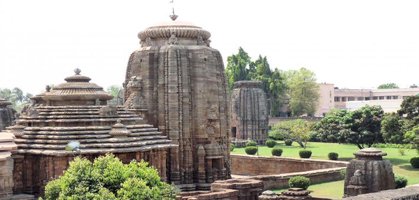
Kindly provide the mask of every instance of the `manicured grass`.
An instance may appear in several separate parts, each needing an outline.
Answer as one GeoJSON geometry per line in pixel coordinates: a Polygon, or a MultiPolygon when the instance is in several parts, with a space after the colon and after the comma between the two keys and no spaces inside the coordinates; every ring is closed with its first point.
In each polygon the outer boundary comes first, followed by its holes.
{"type": "MultiPolygon", "coordinates": [[[[408,180],[408,185],[419,184],[419,169],[412,168],[410,164],[410,160],[412,157],[419,156],[415,150],[411,149],[405,149],[405,155],[401,156],[398,148],[379,148],[388,154],[388,155],[383,158],[390,160],[393,165],[393,171],[395,175],[405,176],[408,180]]],[[[311,150],[312,154],[311,159],[319,159],[328,160],[328,152],[335,152],[339,154],[339,160],[344,161],[348,161],[354,158],[353,152],[354,153],[360,150],[355,145],[347,144],[313,142],[309,142],[306,149],[311,150]]],[[[340,199],[343,194],[343,181],[335,181],[337,182],[332,182],[313,185],[308,189],[314,191],[313,196],[322,195],[327,195],[327,197],[336,198],[340,199]]],[[[300,158],[298,152],[303,149],[298,144],[294,142],[292,146],[286,146],[282,141],[278,141],[279,145],[283,150],[282,157],[300,158]]],[[[264,146],[259,146],[259,150],[258,154],[261,156],[271,156],[271,148],[264,146]]],[[[235,148],[232,154],[246,154],[243,148],[235,148]]]]}
{"type": "MultiPolygon", "coordinates": [[[[335,199],[342,199],[343,195],[343,193],[344,181],[342,180],[340,181],[336,181],[324,183],[316,184],[312,185],[307,189],[311,191],[313,191],[309,194],[314,197],[319,197],[335,199]]],[[[274,192],[279,193],[286,190],[287,189],[281,189],[277,190],[273,190],[274,192]]]]}

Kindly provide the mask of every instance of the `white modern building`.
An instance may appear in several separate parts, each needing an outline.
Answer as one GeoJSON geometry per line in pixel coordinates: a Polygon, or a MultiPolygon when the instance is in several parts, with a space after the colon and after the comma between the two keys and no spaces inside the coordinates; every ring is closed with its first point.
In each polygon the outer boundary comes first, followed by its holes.
{"type": "Polygon", "coordinates": [[[321,117],[322,116],[329,111],[334,108],[340,109],[355,110],[366,105],[371,105],[369,106],[377,105],[381,106],[385,112],[395,112],[400,109],[400,105],[405,97],[419,95],[419,88],[411,88],[389,89],[339,89],[334,87],[334,84],[325,83],[321,83],[319,86],[319,94],[320,94],[318,107],[315,116],[321,117]]]}

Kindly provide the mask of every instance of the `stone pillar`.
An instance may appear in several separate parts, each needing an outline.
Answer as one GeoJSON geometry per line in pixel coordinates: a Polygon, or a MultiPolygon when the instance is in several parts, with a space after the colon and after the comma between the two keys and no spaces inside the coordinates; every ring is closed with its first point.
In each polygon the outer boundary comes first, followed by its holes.
{"type": "Polygon", "coordinates": [[[203,146],[201,145],[199,145],[198,150],[198,183],[205,183],[206,176],[205,171],[205,151],[203,146]]]}
{"type": "Polygon", "coordinates": [[[387,154],[378,149],[372,148],[367,148],[361,150],[354,154],[356,158],[350,161],[346,171],[344,194],[345,197],[351,196],[355,196],[361,194],[381,191],[382,190],[395,189],[395,184],[394,175],[392,169],[392,164],[387,160],[383,160],[382,156],[388,155],[387,154]]]}

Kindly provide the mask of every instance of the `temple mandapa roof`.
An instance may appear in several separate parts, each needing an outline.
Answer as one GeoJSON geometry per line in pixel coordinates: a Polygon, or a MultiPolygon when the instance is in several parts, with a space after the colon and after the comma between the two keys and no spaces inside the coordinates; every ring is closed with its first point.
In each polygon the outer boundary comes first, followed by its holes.
{"type": "Polygon", "coordinates": [[[168,148],[177,147],[168,138],[151,125],[144,123],[143,119],[134,113],[125,109],[124,107],[118,107],[98,104],[90,105],[90,102],[84,100],[98,99],[101,101],[113,98],[100,87],[93,83],[89,83],[90,78],[85,76],[80,75],[79,70],[76,70],[76,75],[66,78],[67,83],[61,84],[50,89],[35,98],[35,104],[23,110],[20,118],[16,121],[16,125],[8,128],[9,132],[13,133],[16,137],[15,141],[18,147],[17,153],[41,154],[46,155],[53,155],[57,156],[69,154],[93,154],[114,153],[147,151],[154,149],[168,148]],[[76,141],[80,143],[79,151],[75,152],[65,150],[67,144],[72,141],[76,141]],[[49,106],[51,100],[55,100],[54,104],[49,106]]]}

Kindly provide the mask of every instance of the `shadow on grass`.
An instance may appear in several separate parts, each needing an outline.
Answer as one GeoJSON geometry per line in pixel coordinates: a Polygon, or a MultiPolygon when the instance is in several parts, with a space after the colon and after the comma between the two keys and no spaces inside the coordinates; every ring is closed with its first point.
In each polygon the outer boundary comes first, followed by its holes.
{"type": "Polygon", "coordinates": [[[414,168],[409,164],[407,165],[398,166],[401,167],[399,168],[409,171],[418,171],[419,173],[419,168],[414,168]]]}
{"type": "Polygon", "coordinates": [[[406,159],[394,158],[386,158],[394,165],[399,165],[408,163],[410,162],[406,159]]]}
{"type": "MultiPolygon", "coordinates": [[[[388,161],[389,159],[393,166],[394,165],[400,165],[409,163],[409,161],[405,159],[395,158],[387,158],[388,161]]],[[[356,157],[341,157],[337,160],[342,161],[349,161],[355,158],[356,157]]],[[[386,159],[385,157],[384,159],[386,159]]],[[[407,166],[409,166],[408,164],[407,166]]]]}
{"type": "Polygon", "coordinates": [[[338,161],[349,161],[355,158],[353,157],[340,157],[339,156],[338,161]]]}

